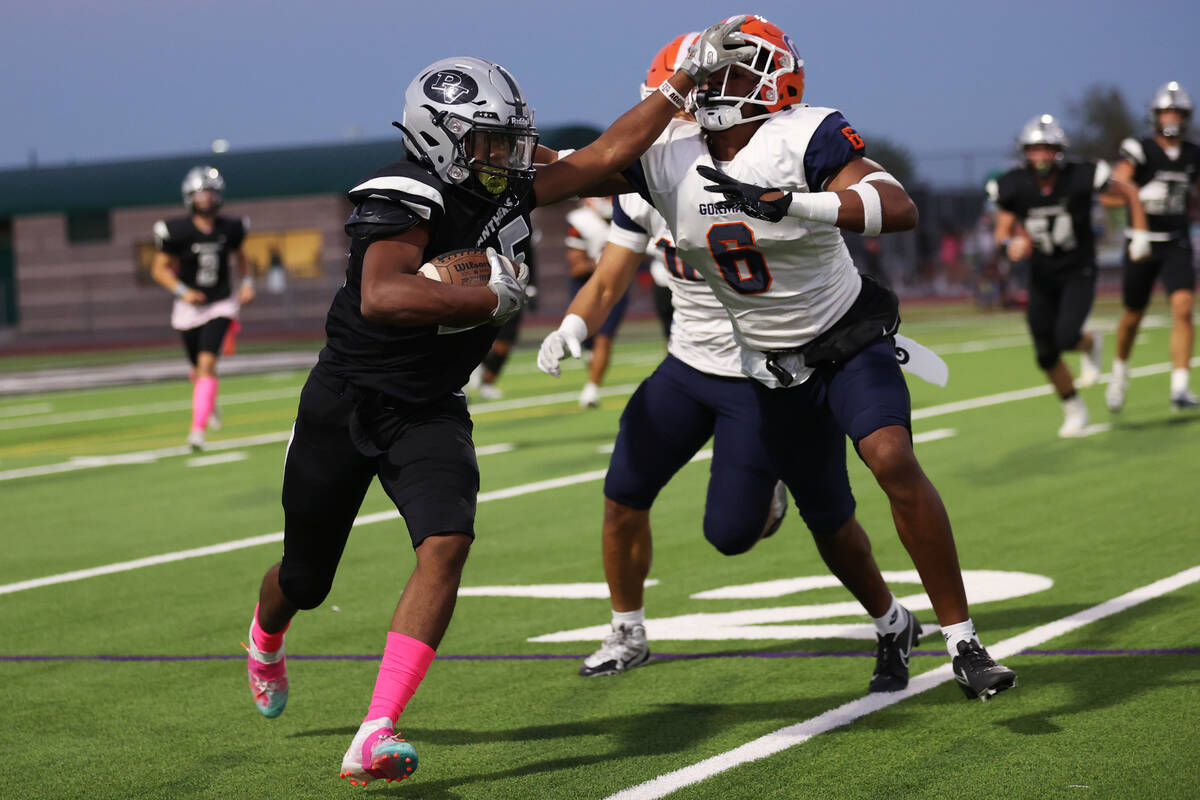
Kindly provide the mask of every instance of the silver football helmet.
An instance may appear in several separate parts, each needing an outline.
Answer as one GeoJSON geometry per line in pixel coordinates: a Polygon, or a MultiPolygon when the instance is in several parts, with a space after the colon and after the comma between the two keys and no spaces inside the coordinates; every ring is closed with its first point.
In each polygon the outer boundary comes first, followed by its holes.
{"type": "Polygon", "coordinates": [[[225,188],[225,181],[217,169],[211,166],[196,166],[189,170],[181,184],[181,192],[183,201],[189,212],[195,213],[194,204],[194,196],[197,192],[207,190],[213,194],[213,206],[209,209],[204,210],[209,213],[214,212],[222,205],[225,188]]]}
{"type": "Polygon", "coordinates": [[[494,202],[502,203],[526,193],[534,176],[533,161],[538,139],[533,110],[513,76],[501,66],[475,56],[441,59],[421,71],[406,89],[402,123],[394,123],[403,131],[409,151],[443,180],[494,202]]]}
{"type": "Polygon", "coordinates": [[[1157,132],[1166,137],[1179,137],[1184,135],[1193,111],[1193,107],[1188,94],[1177,81],[1170,81],[1156,91],[1150,106],[1150,116],[1152,125],[1157,132]],[[1183,121],[1177,124],[1161,125],[1159,121],[1159,111],[1174,110],[1181,112],[1183,116],[1183,121]]]}
{"type": "Polygon", "coordinates": [[[1056,148],[1056,154],[1053,162],[1047,162],[1040,164],[1035,164],[1026,157],[1026,162],[1038,172],[1047,172],[1064,159],[1065,150],[1069,143],[1068,138],[1064,130],[1055,118],[1049,114],[1041,114],[1029,121],[1022,129],[1018,138],[1018,143],[1023,154],[1027,152],[1027,148],[1036,145],[1046,145],[1056,148]]]}

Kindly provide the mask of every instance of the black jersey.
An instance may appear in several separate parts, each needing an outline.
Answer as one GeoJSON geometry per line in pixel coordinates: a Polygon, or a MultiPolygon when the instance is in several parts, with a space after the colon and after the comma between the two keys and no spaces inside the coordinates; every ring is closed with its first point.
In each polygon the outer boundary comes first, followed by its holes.
{"type": "Polygon", "coordinates": [[[214,220],[212,233],[203,233],[195,225],[191,216],[155,222],[154,229],[156,249],[178,259],[179,265],[178,278],[188,287],[203,292],[208,303],[228,298],[231,294],[229,257],[241,247],[250,223],[246,218],[237,219],[217,216],[214,220]]]}
{"type": "Polygon", "coordinates": [[[1107,184],[1112,171],[1105,162],[1085,161],[1065,161],[1056,169],[1056,179],[1050,194],[1043,194],[1034,171],[1027,166],[1013,169],[988,184],[989,194],[998,207],[1015,215],[1022,223],[1033,243],[1032,263],[1037,268],[1054,270],[1095,269],[1095,247],[1092,213],[1096,193],[1107,184]]]}
{"type": "Polygon", "coordinates": [[[348,193],[356,206],[345,226],[351,245],[345,283],[335,296],[326,320],[327,343],[321,352],[319,362],[354,385],[378,391],[405,403],[425,403],[460,389],[491,346],[499,329],[486,323],[464,331],[449,332],[436,325],[405,327],[385,325],[366,320],[361,313],[361,283],[364,254],[374,240],[403,233],[423,221],[429,225],[430,240],[423,254],[424,261],[457,249],[491,247],[511,258],[522,253],[531,256],[531,215],[535,202],[532,192],[510,205],[497,206],[450,185],[413,161],[400,161],[377,170],[348,193]]]}
{"type": "Polygon", "coordinates": [[[1188,208],[1192,188],[1200,175],[1200,146],[1188,141],[1181,141],[1179,151],[1175,158],[1168,155],[1153,138],[1135,139],[1130,138],[1121,143],[1120,156],[1134,164],[1134,179],[1147,214],[1150,231],[1186,236],[1189,227],[1188,208]]]}

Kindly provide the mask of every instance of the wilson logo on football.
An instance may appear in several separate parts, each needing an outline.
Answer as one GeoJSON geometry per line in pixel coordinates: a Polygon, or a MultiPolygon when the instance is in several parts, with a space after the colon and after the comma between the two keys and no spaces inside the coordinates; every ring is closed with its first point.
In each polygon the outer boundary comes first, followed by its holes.
{"type": "Polygon", "coordinates": [[[455,70],[442,70],[434,73],[427,78],[423,86],[424,94],[437,102],[452,105],[463,104],[474,100],[478,93],[478,87],[473,78],[462,72],[455,70]]]}

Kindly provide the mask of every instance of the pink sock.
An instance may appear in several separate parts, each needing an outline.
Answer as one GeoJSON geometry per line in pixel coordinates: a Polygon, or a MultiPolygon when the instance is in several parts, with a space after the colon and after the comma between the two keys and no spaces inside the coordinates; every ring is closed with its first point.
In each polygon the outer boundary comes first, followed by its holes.
{"type": "Polygon", "coordinates": [[[193,411],[192,430],[204,430],[214,407],[218,388],[217,378],[213,376],[204,376],[196,378],[193,394],[193,411]]]}
{"type": "Polygon", "coordinates": [[[255,646],[264,653],[270,653],[279,650],[284,641],[284,635],[290,626],[290,622],[280,631],[276,633],[268,633],[261,628],[258,621],[259,607],[256,603],[251,628],[251,637],[255,646]]]}
{"type": "Polygon", "coordinates": [[[396,721],[424,677],[435,656],[435,651],[423,642],[399,633],[389,632],[386,646],[371,702],[365,719],[389,718],[396,721]]]}

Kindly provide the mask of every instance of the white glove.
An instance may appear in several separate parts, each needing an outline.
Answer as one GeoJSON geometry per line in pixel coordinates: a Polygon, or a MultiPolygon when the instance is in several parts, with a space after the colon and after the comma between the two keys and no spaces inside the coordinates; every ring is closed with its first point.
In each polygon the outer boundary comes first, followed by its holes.
{"type": "Polygon", "coordinates": [[[537,359],[538,369],[557,378],[561,373],[559,362],[568,355],[574,358],[582,357],[582,343],[587,337],[587,326],[582,317],[569,313],[562,321],[559,328],[548,335],[541,344],[537,359]]]}
{"type": "Polygon", "coordinates": [[[1138,262],[1143,261],[1150,257],[1152,251],[1152,247],[1149,235],[1149,231],[1137,229],[1130,229],[1126,231],[1129,240],[1128,245],[1128,253],[1131,261],[1138,262]]]}
{"type": "Polygon", "coordinates": [[[694,82],[698,86],[704,82],[709,74],[736,62],[747,61],[753,57],[757,48],[746,43],[739,29],[746,19],[743,14],[713,25],[702,32],[689,50],[687,56],[680,67],[694,82]]]}
{"type": "Polygon", "coordinates": [[[491,270],[487,287],[497,295],[497,305],[491,314],[491,323],[496,326],[503,325],[520,311],[526,299],[525,290],[529,280],[529,268],[524,263],[524,254],[518,255],[515,262],[500,254],[494,248],[488,247],[486,253],[491,270]]]}

